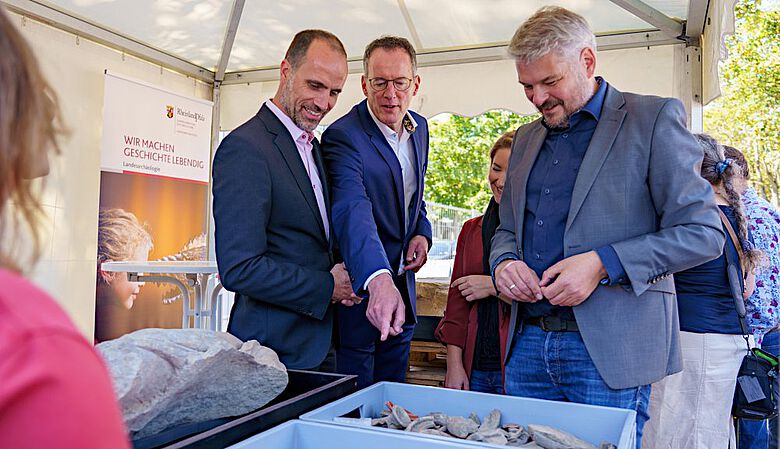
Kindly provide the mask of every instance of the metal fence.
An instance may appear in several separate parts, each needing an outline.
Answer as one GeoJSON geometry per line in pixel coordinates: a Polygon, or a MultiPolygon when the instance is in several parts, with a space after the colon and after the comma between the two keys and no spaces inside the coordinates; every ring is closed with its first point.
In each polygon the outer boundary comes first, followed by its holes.
{"type": "Polygon", "coordinates": [[[427,216],[432,226],[433,240],[445,240],[456,241],[464,222],[482,214],[479,210],[465,209],[447,205],[431,202],[426,202],[427,210],[427,216]]]}
{"type": "Polygon", "coordinates": [[[428,253],[428,261],[417,274],[417,279],[428,278],[449,278],[452,271],[458,237],[464,222],[481,214],[478,210],[465,209],[432,202],[426,202],[427,208],[427,216],[432,226],[432,237],[433,243],[428,253]]]}

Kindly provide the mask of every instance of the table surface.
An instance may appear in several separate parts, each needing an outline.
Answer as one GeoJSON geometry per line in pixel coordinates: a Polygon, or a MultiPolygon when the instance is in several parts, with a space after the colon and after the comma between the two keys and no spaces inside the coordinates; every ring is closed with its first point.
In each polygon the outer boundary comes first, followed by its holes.
{"type": "Polygon", "coordinates": [[[120,261],[118,262],[105,262],[101,264],[102,271],[112,272],[121,272],[171,274],[177,273],[198,274],[208,274],[217,273],[217,265],[215,261],[120,261]]]}

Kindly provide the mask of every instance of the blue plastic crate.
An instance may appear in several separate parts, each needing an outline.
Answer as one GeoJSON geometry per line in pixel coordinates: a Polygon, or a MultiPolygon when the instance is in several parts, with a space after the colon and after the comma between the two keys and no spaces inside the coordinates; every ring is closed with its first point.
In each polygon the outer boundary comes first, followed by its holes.
{"type": "Polygon", "coordinates": [[[408,434],[382,433],[367,429],[344,426],[338,426],[295,420],[283,424],[261,433],[227,449],[326,449],[330,448],[351,449],[473,449],[472,445],[464,444],[459,440],[444,440],[440,441],[420,438],[408,434]]]}
{"type": "MultiPolygon", "coordinates": [[[[561,429],[593,444],[597,447],[605,440],[617,445],[618,449],[635,449],[635,427],[636,413],[632,410],[491,394],[388,382],[381,382],[302,415],[301,420],[325,423],[332,425],[349,425],[333,422],[333,418],[345,416],[354,417],[378,417],[388,400],[420,416],[435,412],[441,412],[451,415],[468,416],[472,411],[482,418],[493,409],[499,409],[502,414],[502,424],[510,422],[525,426],[529,424],[541,424],[561,429]]],[[[485,443],[459,440],[464,444],[486,447],[504,447],[485,443]]],[[[407,434],[399,430],[371,427],[376,432],[407,434]]],[[[414,434],[421,438],[441,440],[448,438],[423,434],[414,434]]]]}

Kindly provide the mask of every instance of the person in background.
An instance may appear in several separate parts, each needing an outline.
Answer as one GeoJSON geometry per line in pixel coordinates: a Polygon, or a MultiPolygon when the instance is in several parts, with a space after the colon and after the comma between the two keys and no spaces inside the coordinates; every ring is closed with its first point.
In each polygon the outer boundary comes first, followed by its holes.
{"type": "MultiPolygon", "coordinates": [[[[756,249],[763,251],[767,263],[756,272],[756,287],[754,293],[746,300],[747,319],[756,342],[763,349],[775,355],[779,354],[780,339],[776,328],[780,322],[780,311],[777,304],[780,299],[780,214],[771,203],[758,196],[757,192],[747,184],[750,179],[750,169],[743,153],[734,147],[724,146],[726,157],[732,159],[741,169],[741,177],[737,180],[736,188],[740,192],[756,249]]],[[[777,448],[778,435],[777,430],[777,418],[769,420],[769,433],[767,429],[767,421],[739,420],[738,445],[740,449],[758,449],[777,448]]]]}
{"type": "Polygon", "coordinates": [[[723,147],[709,135],[697,134],[697,139],[704,152],[700,175],[712,185],[718,206],[736,232],[739,241],[733,241],[725,226],[726,242],[722,254],[716,259],[674,274],[676,288],[684,370],[653,384],[649,411],[651,418],[645,429],[643,449],[679,448],[702,449],[728,446],[735,449],[736,445],[731,409],[738,371],[747,349],[734,301],[727,271],[729,259],[739,261],[737,245],[743,250],[746,272],[737,264],[744,298],[748,298],[753,292],[755,285],[754,271],[761,258],[761,252],[753,249],[749,234],[748,223],[737,188],[741,170],[734,160],[725,156],[723,147]]]}
{"type": "Polygon", "coordinates": [[[24,278],[21,273],[30,269],[41,252],[41,233],[38,227],[43,211],[30,178],[48,174],[48,153],[57,151],[57,137],[61,130],[59,107],[54,93],[44,78],[29,46],[0,6],[0,152],[0,242],[0,321],[0,446],[17,449],[59,448],[77,449],[129,448],[129,442],[107,369],[99,356],[62,309],[52,298],[24,278]]]}
{"type": "Polygon", "coordinates": [[[448,388],[503,394],[502,370],[508,320],[491,279],[489,263],[490,243],[499,224],[498,210],[504,186],[514,131],[503,133],[491,148],[488,180],[493,195],[483,216],[466,221],[459,235],[447,305],[444,316],[436,330],[436,338],[447,346],[447,369],[444,386],[448,388]]]}

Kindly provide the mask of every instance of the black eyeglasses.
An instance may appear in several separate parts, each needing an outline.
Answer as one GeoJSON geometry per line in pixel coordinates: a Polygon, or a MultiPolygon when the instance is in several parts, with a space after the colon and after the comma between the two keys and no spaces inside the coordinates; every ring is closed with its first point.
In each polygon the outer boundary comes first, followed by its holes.
{"type": "Polygon", "coordinates": [[[372,88],[377,91],[381,91],[385,90],[388,86],[390,82],[392,82],[396,90],[405,92],[410,88],[413,80],[409,78],[404,77],[400,77],[392,80],[388,80],[380,77],[377,77],[369,79],[369,83],[372,88]]]}

